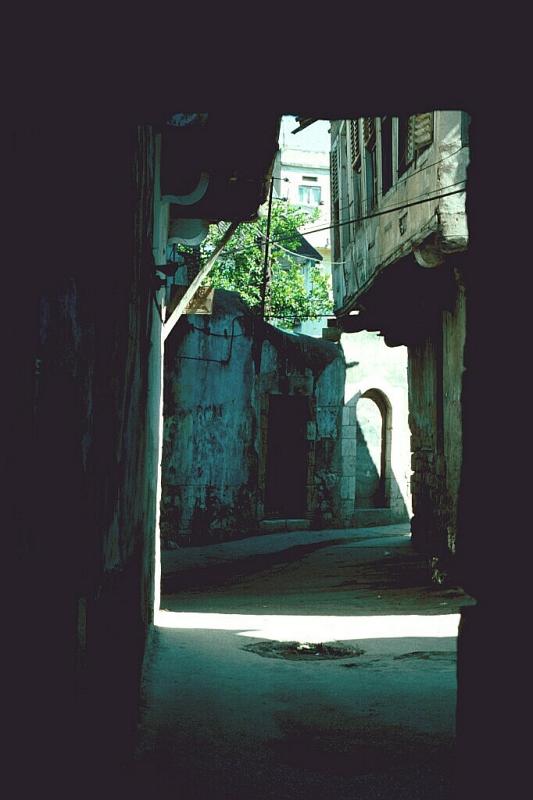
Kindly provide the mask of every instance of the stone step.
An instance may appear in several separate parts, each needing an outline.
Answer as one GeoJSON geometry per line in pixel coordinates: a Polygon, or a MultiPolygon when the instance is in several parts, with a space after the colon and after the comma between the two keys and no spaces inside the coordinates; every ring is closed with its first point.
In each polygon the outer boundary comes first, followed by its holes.
{"type": "Polygon", "coordinates": [[[269,533],[283,531],[310,530],[310,520],[302,518],[294,519],[277,519],[265,519],[260,521],[259,526],[260,530],[269,533]]]}

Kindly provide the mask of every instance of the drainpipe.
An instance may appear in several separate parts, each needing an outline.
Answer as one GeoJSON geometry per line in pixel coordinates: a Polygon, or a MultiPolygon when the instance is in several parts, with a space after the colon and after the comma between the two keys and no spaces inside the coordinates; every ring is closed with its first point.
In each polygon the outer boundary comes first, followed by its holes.
{"type": "Polygon", "coordinates": [[[223,236],[210,257],[200,269],[198,273],[194,278],[176,307],[168,319],[164,322],[163,329],[163,340],[167,338],[184,312],[187,306],[193,298],[205,277],[208,275],[225,246],[237,229],[239,222],[233,222],[223,236]]]}

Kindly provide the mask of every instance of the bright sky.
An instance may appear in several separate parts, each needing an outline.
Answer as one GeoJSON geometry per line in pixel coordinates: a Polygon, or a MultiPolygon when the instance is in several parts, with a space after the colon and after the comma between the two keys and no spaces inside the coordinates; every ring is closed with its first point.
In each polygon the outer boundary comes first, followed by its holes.
{"type": "Polygon", "coordinates": [[[309,152],[330,152],[330,133],[329,135],[330,123],[328,120],[319,120],[295,135],[290,132],[299,126],[294,116],[284,116],[281,121],[279,142],[280,146],[293,149],[302,150],[309,152]]]}

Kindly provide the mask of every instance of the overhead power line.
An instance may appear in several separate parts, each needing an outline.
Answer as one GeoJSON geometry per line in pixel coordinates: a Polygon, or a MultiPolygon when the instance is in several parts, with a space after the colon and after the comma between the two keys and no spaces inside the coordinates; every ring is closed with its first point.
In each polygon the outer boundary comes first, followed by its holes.
{"type": "MultiPolygon", "coordinates": [[[[418,169],[413,171],[409,171],[402,177],[397,179],[397,180],[394,184],[395,188],[405,182],[415,175],[425,170],[437,165],[458,154],[462,149],[468,149],[469,145],[462,145],[459,148],[437,160],[423,165],[418,169]]],[[[290,181],[285,175],[279,175],[272,175],[270,180],[290,181]]],[[[307,169],[313,170],[318,168],[312,166],[307,167],[302,167],[302,170],[307,169]]],[[[278,200],[282,198],[274,198],[278,200]]],[[[328,155],[331,153],[327,151],[328,155]]]]}
{"type": "MultiPolygon", "coordinates": [[[[304,231],[299,231],[303,237],[310,234],[338,228],[344,225],[356,223],[362,221],[398,211],[401,211],[420,204],[437,200],[453,195],[465,192],[465,188],[452,191],[409,202],[399,206],[389,207],[376,212],[318,228],[304,231]]],[[[289,234],[270,241],[270,244],[277,244],[281,241],[293,238],[295,234],[289,234]]],[[[254,245],[250,245],[235,252],[243,252],[254,247],[254,245]]],[[[466,183],[466,178],[448,186],[455,186],[461,183],[466,183]]]]}
{"type": "MultiPolygon", "coordinates": [[[[322,262],[324,259],[319,259],[306,255],[292,251],[275,242],[272,242],[273,246],[275,246],[285,252],[291,255],[302,259],[308,261],[322,262]]],[[[336,265],[343,265],[347,263],[343,261],[341,262],[328,262],[331,266],[336,265]]]]}
{"type": "MultiPolygon", "coordinates": [[[[344,225],[356,223],[397,211],[401,211],[417,205],[438,200],[450,196],[464,192],[466,188],[462,188],[449,192],[445,192],[441,194],[427,197],[418,200],[414,200],[399,206],[387,207],[373,213],[346,220],[341,222],[320,227],[305,231],[298,231],[303,237],[313,233],[329,230],[334,230],[344,225]]],[[[279,242],[294,238],[294,233],[292,233],[270,240],[270,245],[277,245],[279,242]]],[[[235,255],[256,248],[256,244],[250,244],[236,250],[235,255]]],[[[446,189],[466,182],[466,178],[442,188],[446,189]]],[[[264,236],[260,230],[258,235],[264,239],[264,236]]]]}

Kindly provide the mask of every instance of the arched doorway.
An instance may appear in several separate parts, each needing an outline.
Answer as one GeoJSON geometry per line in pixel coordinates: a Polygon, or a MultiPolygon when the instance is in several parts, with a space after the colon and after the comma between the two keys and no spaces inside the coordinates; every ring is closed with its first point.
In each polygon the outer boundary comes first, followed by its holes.
{"type": "Polygon", "coordinates": [[[386,508],[390,502],[390,453],[391,407],[385,395],[379,389],[370,389],[360,396],[356,405],[356,457],[355,508],[386,508]]]}

